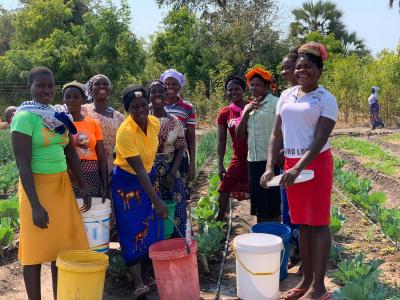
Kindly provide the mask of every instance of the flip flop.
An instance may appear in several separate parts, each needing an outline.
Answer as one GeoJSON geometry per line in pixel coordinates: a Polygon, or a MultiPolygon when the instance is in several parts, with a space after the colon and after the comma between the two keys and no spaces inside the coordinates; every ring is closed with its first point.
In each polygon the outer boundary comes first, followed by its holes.
{"type": "Polygon", "coordinates": [[[309,289],[293,288],[291,289],[289,289],[285,294],[285,299],[288,300],[296,300],[303,296],[308,290],[309,289]]]}
{"type": "Polygon", "coordinates": [[[145,295],[146,294],[150,292],[150,288],[146,285],[142,287],[135,290],[135,292],[133,294],[133,299],[135,299],[135,300],[140,298],[140,297],[145,295]]]}
{"type": "Polygon", "coordinates": [[[147,286],[151,289],[157,289],[156,280],[152,278],[151,279],[147,284],[147,286]]]}

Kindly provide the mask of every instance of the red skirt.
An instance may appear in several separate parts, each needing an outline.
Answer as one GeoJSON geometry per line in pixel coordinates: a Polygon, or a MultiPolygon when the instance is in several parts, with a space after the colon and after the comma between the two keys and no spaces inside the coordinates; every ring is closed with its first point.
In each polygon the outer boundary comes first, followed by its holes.
{"type": "Polygon", "coordinates": [[[240,159],[236,157],[233,157],[227,170],[225,176],[224,176],[218,189],[218,192],[229,192],[231,197],[240,200],[249,199],[248,184],[248,164],[247,159],[240,159]]]}
{"type": "MultiPolygon", "coordinates": [[[[314,177],[312,180],[305,182],[296,184],[286,187],[290,215],[292,224],[300,224],[314,226],[320,226],[329,225],[330,221],[330,210],[331,196],[333,181],[333,160],[331,151],[329,149],[318,155],[305,169],[314,171],[314,177]]],[[[284,170],[292,168],[301,158],[285,158],[284,170]]]]}

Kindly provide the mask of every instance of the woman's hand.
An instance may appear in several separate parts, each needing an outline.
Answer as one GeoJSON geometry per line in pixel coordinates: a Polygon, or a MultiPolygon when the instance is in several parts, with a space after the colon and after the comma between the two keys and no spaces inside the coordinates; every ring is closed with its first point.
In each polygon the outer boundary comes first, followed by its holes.
{"type": "Polygon", "coordinates": [[[265,188],[269,187],[267,185],[267,184],[270,180],[271,181],[274,176],[274,171],[273,167],[267,167],[265,171],[261,177],[260,180],[260,185],[265,188]]]}
{"type": "Polygon", "coordinates": [[[47,211],[39,204],[38,206],[32,207],[32,217],[34,225],[35,225],[40,228],[44,229],[48,228],[47,224],[49,224],[49,219],[47,211]]]}
{"type": "Polygon", "coordinates": [[[245,106],[243,110],[243,114],[249,114],[254,110],[258,110],[261,106],[261,97],[258,98],[253,101],[254,102],[249,103],[245,106]]]}
{"type": "Polygon", "coordinates": [[[166,189],[170,191],[173,187],[175,184],[176,178],[173,174],[169,172],[170,173],[164,174],[166,175],[162,177],[160,184],[166,189]]]}
{"type": "Polygon", "coordinates": [[[294,184],[295,180],[298,176],[300,174],[301,170],[297,168],[291,168],[287,170],[286,170],[282,176],[281,180],[280,181],[280,185],[287,186],[294,184]]]}
{"type": "Polygon", "coordinates": [[[155,210],[157,214],[160,218],[166,219],[168,216],[168,212],[167,208],[165,204],[161,199],[157,199],[154,203],[155,210]]]}
{"type": "Polygon", "coordinates": [[[221,181],[223,178],[226,174],[226,170],[224,166],[222,165],[218,167],[218,175],[221,181]]]}
{"type": "Polygon", "coordinates": [[[85,212],[89,210],[91,208],[92,200],[86,187],[85,189],[81,189],[81,194],[83,201],[83,206],[80,208],[81,212],[85,212]]]}

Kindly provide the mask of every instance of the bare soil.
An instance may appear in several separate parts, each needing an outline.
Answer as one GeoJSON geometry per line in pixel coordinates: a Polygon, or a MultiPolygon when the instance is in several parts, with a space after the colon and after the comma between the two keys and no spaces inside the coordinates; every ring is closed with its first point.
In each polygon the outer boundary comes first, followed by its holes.
{"type": "Polygon", "coordinates": [[[371,169],[367,168],[362,165],[362,158],[356,157],[348,153],[339,150],[334,147],[333,151],[336,156],[347,161],[345,168],[346,169],[357,174],[362,177],[372,179],[372,191],[381,191],[385,192],[387,196],[387,200],[384,206],[389,208],[396,207],[400,207],[400,200],[398,196],[400,189],[400,180],[396,178],[383,174],[381,172],[371,169]]]}

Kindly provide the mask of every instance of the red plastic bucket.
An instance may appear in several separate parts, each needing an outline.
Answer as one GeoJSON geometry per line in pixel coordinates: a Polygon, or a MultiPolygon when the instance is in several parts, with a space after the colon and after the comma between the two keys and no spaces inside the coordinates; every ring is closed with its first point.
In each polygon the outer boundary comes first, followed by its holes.
{"type": "Polygon", "coordinates": [[[149,255],[152,261],[160,300],[198,300],[200,297],[200,290],[197,261],[197,250],[196,241],[192,240],[190,247],[190,254],[187,254],[185,240],[181,238],[176,238],[174,239],[164,240],[151,245],[149,249],[149,255]]]}

